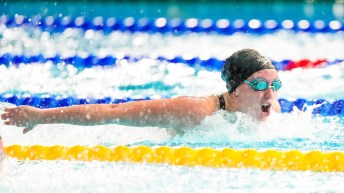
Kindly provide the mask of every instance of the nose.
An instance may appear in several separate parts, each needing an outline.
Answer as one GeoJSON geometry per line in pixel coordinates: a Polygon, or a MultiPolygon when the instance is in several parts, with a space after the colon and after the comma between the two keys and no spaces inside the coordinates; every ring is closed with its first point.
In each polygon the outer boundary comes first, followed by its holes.
{"type": "Polygon", "coordinates": [[[267,88],[264,92],[264,98],[266,99],[273,98],[274,93],[273,86],[272,88],[271,86],[267,88]]]}

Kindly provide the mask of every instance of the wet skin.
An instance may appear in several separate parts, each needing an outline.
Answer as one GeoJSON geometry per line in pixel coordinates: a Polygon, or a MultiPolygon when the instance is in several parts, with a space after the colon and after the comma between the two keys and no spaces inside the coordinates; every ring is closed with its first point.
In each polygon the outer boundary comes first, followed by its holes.
{"type": "MultiPolygon", "coordinates": [[[[238,111],[250,114],[258,120],[266,120],[270,114],[272,110],[279,111],[280,107],[277,99],[278,95],[278,91],[274,91],[272,88],[268,88],[262,91],[256,91],[251,88],[248,84],[242,83],[236,90],[238,97],[236,97],[236,103],[241,105],[236,106],[238,111]],[[262,104],[267,104],[268,106],[266,110],[262,110],[262,104]]],[[[269,85],[271,85],[272,81],[278,78],[278,74],[276,70],[270,69],[266,69],[257,72],[251,75],[247,80],[250,81],[256,78],[261,78],[267,80],[269,85]]]]}

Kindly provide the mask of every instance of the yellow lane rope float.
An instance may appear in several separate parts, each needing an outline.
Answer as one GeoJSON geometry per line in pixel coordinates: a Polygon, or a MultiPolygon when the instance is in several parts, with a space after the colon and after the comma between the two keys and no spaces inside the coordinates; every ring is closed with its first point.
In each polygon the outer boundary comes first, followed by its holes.
{"type": "Polygon", "coordinates": [[[58,145],[54,146],[47,146],[37,145],[29,146],[14,145],[5,147],[5,151],[8,156],[14,157],[20,160],[69,160],[92,161],[126,162],[147,163],[165,163],[174,165],[193,166],[221,167],[236,168],[254,168],[276,170],[306,170],[328,172],[344,172],[344,152],[323,152],[315,150],[306,152],[302,152],[298,150],[285,150],[287,151],[271,150],[259,151],[252,149],[235,150],[230,148],[218,149],[206,148],[174,147],[168,147],[164,146],[158,147],[139,146],[135,147],[119,146],[114,147],[96,146],[92,147],[78,146],[67,147],[58,145]]]}

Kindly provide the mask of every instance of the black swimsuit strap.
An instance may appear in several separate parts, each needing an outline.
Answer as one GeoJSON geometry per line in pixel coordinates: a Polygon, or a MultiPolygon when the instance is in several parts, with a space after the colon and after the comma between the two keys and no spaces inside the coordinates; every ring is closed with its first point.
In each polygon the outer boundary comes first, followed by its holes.
{"type": "Polygon", "coordinates": [[[226,110],[225,99],[224,101],[224,97],[222,94],[218,96],[219,101],[220,105],[220,109],[226,110]]]}

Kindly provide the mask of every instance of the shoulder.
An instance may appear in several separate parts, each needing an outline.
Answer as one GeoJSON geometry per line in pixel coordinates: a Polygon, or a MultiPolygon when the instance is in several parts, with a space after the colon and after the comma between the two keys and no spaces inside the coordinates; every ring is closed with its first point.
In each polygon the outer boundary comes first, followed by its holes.
{"type": "Polygon", "coordinates": [[[179,105],[189,109],[190,110],[203,111],[206,115],[210,115],[214,113],[214,112],[218,110],[218,102],[219,104],[218,96],[214,95],[210,95],[212,96],[204,96],[200,97],[194,96],[184,96],[171,99],[173,101],[176,103],[180,104],[179,105]]]}

